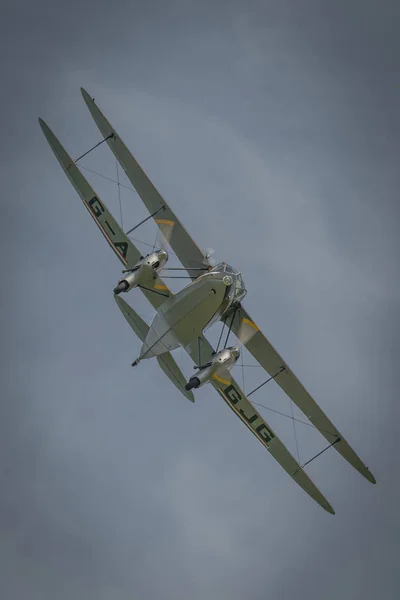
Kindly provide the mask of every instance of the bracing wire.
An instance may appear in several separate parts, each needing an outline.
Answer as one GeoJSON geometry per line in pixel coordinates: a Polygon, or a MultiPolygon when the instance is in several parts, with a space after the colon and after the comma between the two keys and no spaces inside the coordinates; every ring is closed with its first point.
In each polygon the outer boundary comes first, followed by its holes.
{"type": "Polygon", "coordinates": [[[120,184],[119,171],[118,160],[116,160],[116,166],[117,182],[118,198],[120,214],[120,218],[121,228],[124,229],[123,224],[122,208],[121,195],[120,184]]]}
{"type": "MultiPolygon", "coordinates": [[[[120,188],[122,187],[134,193],[136,192],[132,187],[125,185],[120,182],[118,161],[116,159],[116,180],[113,179],[80,164],[80,168],[111,182],[117,185],[118,195],[118,200],[120,215],[121,228],[123,228],[123,218],[121,192],[120,188]]],[[[296,422],[306,425],[312,428],[317,429],[313,424],[294,417],[292,400],[290,399],[291,416],[261,404],[253,401],[254,404],[279,415],[288,418],[292,420],[298,460],[300,464],[299,448],[295,423],[296,422]]],[[[257,367],[260,365],[244,365],[242,354],[240,364],[242,375],[242,379],[243,391],[245,388],[245,381],[244,368],[253,367],[257,367]]],[[[157,232],[154,244],[147,243],[132,237],[129,239],[155,249],[159,232],[157,232]]],[[[221,331],[219,341],[217,347],[217,352],[221,341],[226,324],[226,320],[225,318],[221,331]]],[[[235,311],[230,325],[225,343],[226,346],[234,319],[236,311],[235,311]]],[[[339,437],[338,439],[316,456],[318,456],[332,445],[333,445],[339,441],[339,437]]],[[[78,158],[76,162],[88,154],[89,151],[78,158]]],[[[95,146],[90,151],[100,145],[104,140],[95,146]]],[[[174,253],[170,252],[171,255],[178,256],[174,253]]]]}
{"type": "MultiPolygon", "coordinates": [[[[91,173],[111,182],[118,185],[118,181],[115,180],[102,174],[97,172],[82,165],[80,165],[79,169],[83,169],[91,173]]],[[[121,183],[119,183],[120,187],[127,189],[135,194],[135,190],[131,187],[121,183]]]]}
{"type": "Polygon", "coordinates": [[[222,328],[220,334],[216,350],[216,353],[218,353],[219,348],[221,341],[224,329],[226,324],[226,320],[227,318],[225,317],[222,328]]]}
{"type": "MultiPolygon", "coordinates": [[[[136,193],[133,188],[124,184],[119,181],[118,166],[118,161],[117,164],[117,180],[106,176],[80,164],[80,168],[115,184],[120,188],[124,188],[132,192],[132,193],[136,193]]],[[[151,244],[130,236],[127,236],[132,240],[152,248],[154,249],[154,244],[151,244]]],[[[176,253],[169,250],[169,254],[177,257],[176,253]]],[[[122,224],[122,201],[121,203],[120,211],[121,219],[122,224]]],[[[120,199],[120,193],[119,196],[120,199]]]]}
{"type": "Polygon", "coordinates": [[[156,247],[159,234],[159,230],[160,231],[157,227],[157,230],[154,243],[153,246],[153,251],[154,251],[156,247]]]}
{"type": "Polygon", "coordinates": [[[241,366],[242,382],[243,390],[245,393],[245,376],[244,365],[243,358],[243,354],[241,351],[241,366]]]}
{"type": "Polygon", "coordinates": [[[253,404],[282,416],[298,422],[305,425],[315,429],[317,429],[313,424],[296,418],[279,411],[276,410],[255,401],[252,401],[252,405],[253,404]]]}
{"type": "Polygon", "coordinates": [[[307,426],[316,430],[322,433],[322,432],[333,436],[336,436],[336,434],[322,429],[317,428],[316,426],[311,423],[286,414],[271,408],[255,401],[252,401],[252,404],[256,405],[260,407],[275,413],[279,415],[290,419],[307,426]]]}
{"type": "Polygon", "coordinates": [[[298,461],[300,464],[300,458],[298,441],[297,437],[296,426],[294,416],[293,407],[293,403],[290,397],[289,400],[291,411],[291,416],[293,425],[294,435],[296,446],[298,461]]]}
{"type": "MultiPolygon", "coordinates": [[[[153,244],[148,243],[138,239],[131,236],[128,236],[131,240],[149,247],[153,248],[153,244]]],[[[177,255],[171,251],[168,251],[169,254],[177,257],[177,255]]]]}

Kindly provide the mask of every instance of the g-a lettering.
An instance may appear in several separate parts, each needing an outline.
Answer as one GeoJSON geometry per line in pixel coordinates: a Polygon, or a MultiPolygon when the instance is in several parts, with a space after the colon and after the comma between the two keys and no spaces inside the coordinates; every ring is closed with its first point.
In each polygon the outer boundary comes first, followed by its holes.
{"type": "Polygon", "coordinates": [[[104,206],[102,204],[99,199],[95,196],[89,201],[89,205],[92,211],[96,217],[99,217],[101,214],[105,212],[104,206]]]}

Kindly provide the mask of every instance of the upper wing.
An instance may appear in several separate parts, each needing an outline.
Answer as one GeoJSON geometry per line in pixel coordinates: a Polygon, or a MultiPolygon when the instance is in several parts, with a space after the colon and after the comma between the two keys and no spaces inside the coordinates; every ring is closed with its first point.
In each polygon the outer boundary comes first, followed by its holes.
{"type": "Polygon", "coordinates": [[[324,413],[271,344],[242,306],[237,311],[232,327],[235,334],[239,337],[239,331],[243,324],[247,327],[251,327],[255,330],[255,334],[245,342],[245,346],[259,363],[277,383],[312,423],[330,443],[334,443],[334,448],[357,470],[372,483],[377,482],[368,468],[361,460],[333,424],[324,413]]]}
{"type": "MultiPolygon", "coordinates": [[[[65,173],[107,241],[125,267],[130,268],[134,266],[140,258],[141,254],[134,244],[125,234],[104,203],[86,179],[55,135],[43,120],[39,119],[40,126],[52,150],[65,173]]],[[[156,309],[172,294],[157,273],[156,277],[148,287],[148,290],[141,288],[142,291],[156,309]]]]}
{"type": "MultiPolygon", "coordinates": [[[[211,380],[212,385],[220,394],[225,401],[235,413],[246,425],[269,452],[304,491],[308,493],[314,500],[330,513],[334,514],[333,508],[311,480],[282,442],[267,423],[257,411],[228,371],[226,375],[216,376],[211,380]]],[[[198,345],[197,340],[185,349],[196,364],[200,353],[202,363],[206,362],[211,358],[213,349],[205,337],[200,337],[198,345]]]]}
{"type": "Polygon", "coordinates": [[[114,129],[85,90],[81,88],[82,95],[96,124],[105,139],[110,136],[107,143],[147,208],[162,232],[168,231],[168,242],[192,278],[196,278],[199,274],[198,268],[206,270],[204,262],[204,254],[194,241],[146,175],[138,163],[114,129]]]}

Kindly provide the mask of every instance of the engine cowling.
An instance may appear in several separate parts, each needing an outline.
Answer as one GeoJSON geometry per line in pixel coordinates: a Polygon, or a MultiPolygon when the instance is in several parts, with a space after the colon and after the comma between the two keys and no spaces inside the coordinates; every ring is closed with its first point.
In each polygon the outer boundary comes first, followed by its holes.
{"type": "Polygon", "coordinates": [[[118,283],[118,284],[114,289],[114,294],[118,295],[122,292],[127,292],[139,285],[144,285],[150,281],[155,277],[155,273],[160,269],[164,267],[168,259],[168,252],[162,249],[151,253],[145,257],[142,257],[138,263],[133,268],[126,271],[126,275],[118,283]]]}
{"type": "Polygon", "coordinates": [[[140,283],[141,275],[140,271],[142,270],[142,265],[139,265],[126,274],[126,276],[118,282],[118,285],[114,289],[114,294],[118,295],[119,293],[123,292],[127,292],[140,283]]]}
{"type": "Polygon", "coordinates": [[[196,374],[190,378],[185,387],[188,390],[199,387],[210,381],[213,376],[217,375],[222,371],[230,371],[235,364],[240,355],[240,349],[237,347],[230,347],[223,350],[214,355],[214,356],[210,362],[200,367],[196,374]]]}

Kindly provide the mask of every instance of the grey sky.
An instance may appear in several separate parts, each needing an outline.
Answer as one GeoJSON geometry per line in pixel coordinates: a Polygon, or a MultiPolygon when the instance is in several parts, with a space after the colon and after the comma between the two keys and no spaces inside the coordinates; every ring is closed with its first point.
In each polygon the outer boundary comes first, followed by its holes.
{"type": "MultiPolygon", "coordinates": [[[[2,341],[3,391],[0,404],[0,597],[6,599],[224,599],[392,600],[398,589],[399,524],[398,389],[399,326],[398,234],[400,10],[398,2],[356,1],[145,2],[35,2],[2,0],[0,24],[2,140],[1,148],[2,341]],[[54,159],[37,123],[38,115],[45,119],[74,157],[100,139],[78,90],[82,84],[93,96],[200,246],[215,248],[216,255],[241,269],[249,291],[244,305],[378,479],[373,487],[332,450],[311,464],[307,471],[335,508],[335,518],[323,512],[287,476],[207,386],[199,390],[194,407],[180,396],[150,360],[130,370],[140,346],[113,303],[112,290],[121,269],[54,159]]],[[[116,172],[113,157],[104,146],[81,164],[113,178],[116,172]]],[[[307,427],[297,429],[302,460],[323,448],[324,440],[307,427]]],[[[126,228],[147,215],[138,198],[121,190],[126,228]]],[[[91,174],[87,175],[117,217],[119,210],[115,186],[91,174]]],[[[273,386],[253,399],[287,413],[289,400],[273,386]]],[[[295,453],[291,422],[264,411],[265,416],[295,453]]],[[[128,299],[148,318],[153,312],[135,293],[128,299]]],[[[154,229],[149,227],[137,236],[154,243],[154,229]]]]}

